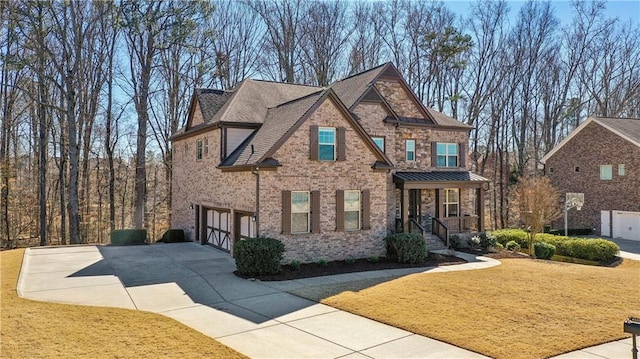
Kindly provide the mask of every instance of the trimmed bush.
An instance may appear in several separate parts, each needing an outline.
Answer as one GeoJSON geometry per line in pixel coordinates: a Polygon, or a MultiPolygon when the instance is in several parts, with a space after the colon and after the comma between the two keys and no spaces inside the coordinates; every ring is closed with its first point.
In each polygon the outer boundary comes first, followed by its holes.
{"type": "Polygon", "coordinates": [[[396,233],[398,234],[393,234],[385,238],[387,250],[387,256],[391,258],[396,258],[399,263],[411,263],[413,264],[421,262],[427,258],[427,250],[425,240],[420,234],[412,233],[396,233]]]}
{"type": "Polygon", "coordinates": [[[110,235],[110,240],[112,245],[133,245],[146,244],[147,237],[147,233],[146,229],[122,229],[112,231],[110,235]]]}
{"type": "Polygon", "coordinates": [[[534,250],[536,258],[548,260],[549,259],[555,254],[556,248],[555,246],[544,242],[538,242],[534,243],[534,250]]]}
{"type": "MultiPolygon", "coordinates": [[[[594,234],[593,233],[593,228],[568,228],[567,232],[569,236],[588,235],[594,234]]],[[[555,235],[564,235],[564,229],[551,229],[545,232],[555,235]]]]}
{"type": "Polygon", "coordinates": [[[161,241],[165,243],[184,242],[185,240],[185,235],[184,230],[180,229],[168,229],[162,236],[162,237],[161,241]]]}
{"type": "Polygon", "coordinates": [[[284,249],[284,244],[277,239],[269,238],[251,238],[236,242],[234,252],[236,265],[240,274],[248,276],[255,275],[263,275],[276,274],[281,271],[281,261],[283,257],[284,249]]]}
{"type": "Polygon", "coordinates": [[[505,247],[507,250],[514,251],[518,251],[518,253],[521,249],[520,245],[516,242],[517,241],[512,240],[508,242],[507,242],[505,247]]]}
{"type": "Polygon", "coordinates": [[[511,241],[515,241],[522,248],[527,248],[527,234],[524,230],[518,229],[503,229],[501,230],[492,231],[491,233],[495,238],[496,241],[506,247],[507,243],[511,241]]]}
{"type": "MultiPolygon", "coordinates": [[[[547,243],[556,247],[556,254],[562,256],[572,257],[591,261],[606,262],[613,260],[620,248],[613,242],[602,239],[576,238],[555,235],[548,233],[538,233],[535,238],[535,243],[542,242],[547,243]]],[[[508,241],[514,241],[519,244],[521,248],[526,248],[526,239],[527,233],[519,229],[504,229],[491,232],[496,238],[499,243],[503,243],[508,250],[509,248],[508,241]]]]}

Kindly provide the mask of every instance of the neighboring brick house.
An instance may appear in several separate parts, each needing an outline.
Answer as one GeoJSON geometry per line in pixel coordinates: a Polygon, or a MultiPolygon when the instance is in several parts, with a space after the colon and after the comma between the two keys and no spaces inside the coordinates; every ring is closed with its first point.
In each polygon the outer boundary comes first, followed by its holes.
{"type": "Polygon", "coordinates": [[[466,161],[468,137],[471,127],[423,106],[417,99],[393,65],[388,63],[337,82],[327,88],[246,79],[230,91],[198,89],[193,96],[187,126],[172,136],[173,152],[172,228],[183,228],[190,238],[232,252],[234,242],[242,238],[258,236],[274,237],[284,242],[287,260],[313,261],[378,256],[386,254],[383,238],[396,229],[408,231],[423,225],[429,229],[432,217],[438,218],[436,229],[447,227],[452,233],[483,229],[484,186],[487,180],[470,172],[466,161]]]}
{"type": "MultiPolygon", "coordinates": [[[[553,184],[563,195],[568,192],[584,193],[584,204],[580,212],[574,209],[569,211],[568,220],[568,228],[594,228],[599,235],[640,240],[640,119],[590,117],[541,159],[545,164],[545,173],[551,180],[553,184]]],[[[554,226],[562,228],[562,222],[558,221],[554,226]]]]}

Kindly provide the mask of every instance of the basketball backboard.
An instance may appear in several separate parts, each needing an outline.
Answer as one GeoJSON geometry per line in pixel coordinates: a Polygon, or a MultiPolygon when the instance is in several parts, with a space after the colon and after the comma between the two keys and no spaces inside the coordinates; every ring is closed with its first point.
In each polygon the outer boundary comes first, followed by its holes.
{"type": "Polygon", "coordinates": [[[566,193],[565,205],[567,209],[574,208],[578,209],[576,210],[581,210],[581,209],[584,204],[584,193],[573,193],[567,192],[569,193],[566,193]]]}

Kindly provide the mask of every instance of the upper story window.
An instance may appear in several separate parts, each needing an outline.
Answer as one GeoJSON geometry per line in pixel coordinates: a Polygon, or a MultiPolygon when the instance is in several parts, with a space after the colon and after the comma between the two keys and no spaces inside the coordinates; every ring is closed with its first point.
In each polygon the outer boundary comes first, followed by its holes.
{"type": "Polygon", "coordinates": [[[409,139],[407,139],[405,143],[405,157],[406,161],[415,161],[415,140],[409,139]]]}
{"type": "Polygon", "coordinates": [[[618,175],[620,176],[624,176],[626,175],[626,171],[625,164],[619,164],[618,167],[618,175]]]}
{"type": "Polygon", "coordinates": [[[291,191],[291,233],[309,233],[310,221],[310,193],[306,191],[291,191]]]}
{"type": "Polygon", "coordinates": [[[436,149],[437,157],[437,167],[459,167],[458,160],[459,155],[458,152],[458,143],[437,143],[437,151],[436,149]]]}
{"type": "Polygon", "coordinates": [[[196,143],[196,159],[198,160],[202,160],[203,156],[203,141],[201,140],[197,140],[196,143]]]}
{"type": "Polygon", "coordinates": [[[320,127],[318,130],[318,143],[319,147],[318,158],[319,160],[330,161],[334,161],[336,158],[336,128],[320,127]]]}
{"type": "Polygon", "coordinates": [[[612,166],[613,165],[601,165],[600,168],[600,179],[603,180],[612,180],[613,175],[612,166]]]}
{"type": "Polygon", "coordinates": [[[361,208],[360,199],[360,190],[345,190],[344,193],[344,230],[360,230],[360,212],[361,208]]]}
{"type": "Polygon", "coordinates": [[[379,147],[381,151],[385,152],[385,137],[378,137],[376,136],[372,138],[375,144],[379,147]]]}

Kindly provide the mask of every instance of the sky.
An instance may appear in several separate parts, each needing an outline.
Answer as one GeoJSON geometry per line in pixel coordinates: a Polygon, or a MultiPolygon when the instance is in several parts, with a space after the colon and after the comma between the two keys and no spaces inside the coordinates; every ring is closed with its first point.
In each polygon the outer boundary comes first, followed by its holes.
{"type": "MultiPolygon", "coordinates": [[[[618,17],[623,23],[630,20],[636,24],[640,24],[640,0],[608,0],[606,6],[606,13],[608,17],[618,17]]],[[[573,13],[571,1],[561,0],[551,0],[552,7],[555,7],[555,12],[562,25],[568,24],[573,17],[573,13]]],[[[476,1],[456,0],[444,0],[445,4],[458,15],[464,15],[468,14],[470,7],[476,1]]],[[[511,1],[507,1],[510,7],[510,19],[514,19],[519,9],[526,1],[511,1]]]]}

